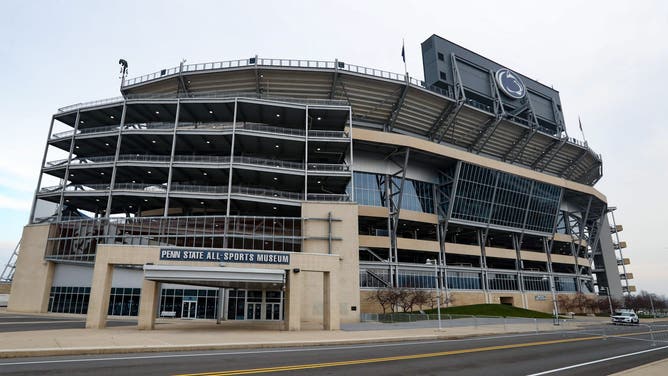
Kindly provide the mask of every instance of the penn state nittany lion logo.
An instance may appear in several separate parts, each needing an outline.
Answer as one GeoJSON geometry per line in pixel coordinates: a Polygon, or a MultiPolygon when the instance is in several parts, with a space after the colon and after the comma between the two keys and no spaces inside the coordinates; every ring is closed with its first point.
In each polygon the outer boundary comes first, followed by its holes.
{"type": "Polygon", "coordinates": [[[496,80],[499,87],[504,94],[514,99],[522,99],[526,94],[526,88],[519,76],[515,73],[505,68],[501,68],[496,73],[496,80]]]}

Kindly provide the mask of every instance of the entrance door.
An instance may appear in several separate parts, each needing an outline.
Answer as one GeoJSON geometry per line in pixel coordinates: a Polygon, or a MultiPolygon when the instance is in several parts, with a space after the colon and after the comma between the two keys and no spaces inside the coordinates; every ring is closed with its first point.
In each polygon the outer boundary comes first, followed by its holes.
{"type": "Polygon", "coordinates": [[[194,319],[196,318],[197,308],[197,302],[195,299],[194,301],[184,300],[182,304],[182,311],[181,318],[184,319],[194,319]]]}
{"type": "Polygon", "coordinates": [[[249,320],[260,320],[261,318],[261,313],[262,303],[247,303],[246,308],[246,319],[249,320]]]}
{"type": "Polygon", "coordinates": [[[268,320],[279,320],[281,319],[280,315],[281,311],[281,304],[279,303],[266,303],[265,308],[265,319],[268,320]]]}

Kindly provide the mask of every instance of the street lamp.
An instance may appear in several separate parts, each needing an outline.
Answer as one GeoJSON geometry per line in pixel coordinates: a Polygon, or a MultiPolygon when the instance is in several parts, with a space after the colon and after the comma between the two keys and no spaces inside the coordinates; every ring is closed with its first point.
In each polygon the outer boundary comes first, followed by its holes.
{"type": "Polygon", "coordinates": [[[553,321],[554,325],[560,325],[559,323],[558,310],[557,299],[554,280],[552,275],[548,276],[543,276],[542,279],[544,281],[548,281],[552,296],[553,306],[553,310],[554,316],[553,321]]]}
{"type": "Polygon", "coordinates": [[[654,306],[652,298],[652,294],[648,294],[652,311],[652,314],[655,321],[656,319],[656,315],[654,306]]]}
{"type": "Polygon", "coordinates": [[[437,311],[438,325],[438,329],[441,330],[442,328],[441,319],[441,315],[440,308],[441,310],[440,299],[440,292],[441,294],[438,273],[438,261],[435,259],[427,259],[426,261],[426,265],[434,265],[435,277],[435,288],[437,295],[437,311]]]}
{"type": "Polygon", "coordinates": [[[610,314],[612,317],[613,313],[613,309],[610,294],[609,288],[605,287],[599,287],[599,292],[605,292],[606,295],[609,303],[610,314]]]}

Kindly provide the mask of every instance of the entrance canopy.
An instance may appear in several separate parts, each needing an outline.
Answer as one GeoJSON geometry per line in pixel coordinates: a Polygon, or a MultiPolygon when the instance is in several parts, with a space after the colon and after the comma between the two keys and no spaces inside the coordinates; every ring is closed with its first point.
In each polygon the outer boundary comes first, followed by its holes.
{"type": "Polygon", "coordinates": [[[285,270],[250,268],[212,267],[178,266],[166,265],[152,265],[148,264],[143,267],[145,279],[158,282],[226,288],[249,289],[268,289],[282,287],[285,282],[285,270]]]}

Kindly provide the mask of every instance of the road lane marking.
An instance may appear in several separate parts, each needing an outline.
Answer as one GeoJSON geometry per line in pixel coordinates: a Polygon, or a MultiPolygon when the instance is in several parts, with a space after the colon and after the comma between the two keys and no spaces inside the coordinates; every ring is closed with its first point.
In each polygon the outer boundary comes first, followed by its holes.
{"type": "Polygon", "coordinates": [[[183,374],[178,376],[218,376],[239,375],[263,373],[289,371],[343,366],[375,363],[429,358],[463,354],[481,352],[529,347],[585,341],[613,337],[623,337],[644,334],[649,334],[649,332],[637,332],[612,335],[603,335],[575,338],[532,342],[524,343],[492,346],[419,354],[384,357],[332,362],[306,364],[247,369],[232,370],[224,371],[199,373],[183,374]]]}
{"type": "Polygon", "coordinates": [[[455,350],[440,352],[409,355],[377,358],[372,358],[347,361],[320,363],[260,368],[240,370],[189,374],[185,374],[180,376],[220,376],[249,374],[274,372],[309,369],[330,367],[373,363],[426,358],[471,353],[537,346],[601,339],[609,337],[621,337],[644,334],[650,334],[647,332],[637,332],[614,335],[602,335],[586,337],[546,341],[541,341],[517,344],[502,345],[468,349],[455,350]]]}
{"type": "MultiPolygon", "coordinates": [[[[500,339],[522,337],[532,337],[537,334],[532,332],[530,333],[525,333],[497,336],[488,336],[467,338],[421,341],[396,342],[377,344],[344,345],[340,346],[321,346],[305,348],[285,348],[272,350],[268,349],[264,350],[192,353],[174,353],[166,355],[122,356],[93,358],[48,360],[32,361],[10,362],[0,362],[0,367],[7,366],[68,363],[140,360],[154,359],[175,358],[205,357],[218,356],[252,355],[270,353],[312,352],[323,351],[391,347],[395,347],[441,343],[466,342],[474,342],[493,339],[500,339]]],[[[545,332],[541,332],[542,335],[557,335],[566,333],[575,334],[595,334],[576,330],[571,330],[564,332],[559,331],[545,332]]],[[[632,333],[635,335],[648,334],[647,332],[632,333]]]]}
{"type": "MultiPolygon", "coordinates": [[[[376,344],[367,344],[332,346],[319,346],[307,348],[302,347],[296,348],[285,348],[273,350],[236,351],[195,353],[176,353],[165,355],[128,356],[118,357],[95,358],[73,359],[66,359],[35,361],[28,361],[4,363],[0,362],[0,367],[4,365],[29,365],[58,363],[81,362],[115,361],[122,360],[138,360],[185,357],[203,357],[235,355],[249,355],[269,353],[308,352],[338,350],[370,348],[393,347],[433,344],[437,343],[472,342],[495,339],[502,339],[522,337],[531,337],[536,336],[535,331],[530,333],[523,333],[506,335],[486,336],[468,338],[448,339],[421,341],[411,341],[395,342],[376,344]]],[[[557,335],[566,333],[573,334],[595,334],[593,333],[587,333],[577,330],[570,330],[563,332],[559,331],[541,332],[542,335],[557,335]]]]}
{"type": "Polygon", "coordinates": [[[662,347],[656,348],[635,352],[616,356],[583,363],[573,365],[556,369],[545,371],[539,373],[535,373],[527,376],[539,376],[571,369],[603,362],[627,357],[660,350],[664,349],[668,349],[668,346],[664,346],[662,347]]]}

